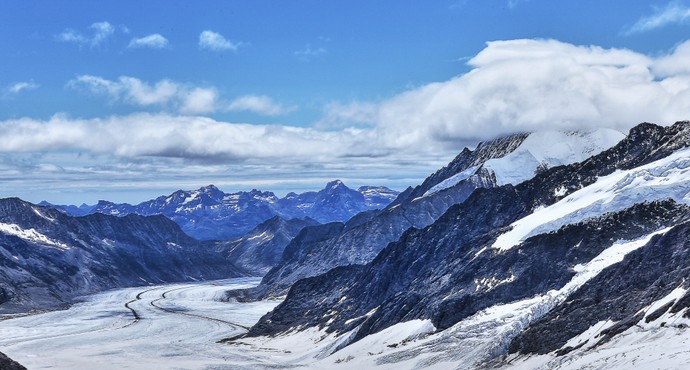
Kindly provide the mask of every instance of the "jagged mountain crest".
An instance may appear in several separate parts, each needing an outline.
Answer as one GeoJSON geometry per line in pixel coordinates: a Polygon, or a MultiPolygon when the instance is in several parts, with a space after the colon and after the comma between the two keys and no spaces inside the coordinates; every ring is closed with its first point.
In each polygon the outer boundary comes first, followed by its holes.
{"type": "Polygon", "coordinates": [[[39,206],[14,198],[0,199],[0,263],[3,267],[0,271],[0,310],[8,312],[39,308],[55,307],[69,303],[74,297],[113,288],[155,283],[221,278],[244,275],[243,271],[235,266],[220,253],[185,234],[176,223],[162,215],[146,216],[131,214],[121,217],[99,213],[76,217],[70,216],[50,207],[39,206]]]}
{"type": "Polygon", "coordinates": [[[526,132],[510,135],[479,143],[475,150],[464,148],[459,155],[454,158],[449,164],[428,177],[412,195],[416,197],[422,195],[432,187],[458,173],[465,171],[470,168],[478,166],[493,158],[500,158],[512,152],[520,146],[530,134],[526,132]]]}
{"type": "Polygon", "coordinates": [[[328,183],[323,190],[299,194],[291,193],[280,199],[274,193],[255,189],[245,192],[225,193],[212,184],[192,191],[178,190],[169,195],[160,197],[134,205],[124,203],[118,204],[107,201],[100,201],[92,207],[55,206],[70,214],[77,215],[100,213],[122,216],[129,214],[153,215],[162,214],[176,222],[190,235],[201,240],[223,240],[234,239],[249,232],[258,225],[274,216],[280,216],[287,219],[308,217],[320,222],[345,221],[360,212],[386,207],[399,193],[385,187],[365,186],[356,190],[348,188],[340,179],[328,183]]]}
{"type": "Polygon", "coordinates": [[[519,159],[530,158],[531,162],[520,166],[521,176],[535,176],[538,165],[537,158],[542,159],[548,157],[543,153],[551,153],[549,163],[569,162],[591,153],[598,153],[606,147],[616,144],[624,135],[612,130],[593,130],[576,134],[560,132],[552,132],[512,135],[479,144],[474,151],[466,148],[448,165],[427,178],[422,185],[404,192],[382,212],[355,226],[343,227],[336,233],[324,226],[306,229],[305,231],[327,236],[318,242],[301,244],[293,242],[289,248],[296,251],[286,256],[265,275],[260,286],[249,292],[243,292],[242,296],[253,295],[257,298],[284,295],[289,287],[299,279],[320,274],[338,266],[369,263],[388,243],[398,240],[405,230],[412,227],[421,229],[431,224],[452,206],[464,202],[477,188],[492,188],[498,185],[496,178],[499,169],[508,167],[515,162],[511,157],[519,150],[519,159]],[[542,142],[545,136],[551,138],[565,138],[566,142],[561,143],[554,140],[542,142]],[[491,161],[504,161],[493,163],[493,168],[484,168],[491,161]],[[565,146],[565,149],[552,149],[551,146],[565,146]]]}

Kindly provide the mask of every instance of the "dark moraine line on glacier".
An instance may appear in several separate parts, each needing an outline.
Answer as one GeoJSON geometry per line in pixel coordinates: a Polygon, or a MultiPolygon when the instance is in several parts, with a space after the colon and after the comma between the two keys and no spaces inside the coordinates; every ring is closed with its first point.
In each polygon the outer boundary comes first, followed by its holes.
{"type": "Polygon", "coordinates": [[[160,288],[153,288],[151,289],[145,290],[138,293],[135,298],[125,303],[124,306],[129,310],[130,310],[134,318],[133,321],[121,327],[121,328],[125,328],[135,324],[141,320],[142,318],[140,314],[133,308],[132,309],[131,304],[137,301],[142,299],[143,294],[160,288]]]}
{"type": "MultiPolygon", "coordinates": [[[[249,327],[244,326],[240,324],[224,320],[201,315],[184,312],[160,306],[156,303],[165,299],[168,299],[167,294],[176,291],[198,288],[198,284],[194,286],[181,287],[177,288],[168,290],[162,293],[160,298],[155,299],[149,302],[151,306],[156,308],[167,313],[182,315],[190,317],[197,318],[220,323],[228,325],[240,330],[249,331],[249,327]]],[[[215,284],[209,284],[212,285],[217,285],[215,284]]],[[[141,293],[145,293],[145,291],[141,293]]]]}

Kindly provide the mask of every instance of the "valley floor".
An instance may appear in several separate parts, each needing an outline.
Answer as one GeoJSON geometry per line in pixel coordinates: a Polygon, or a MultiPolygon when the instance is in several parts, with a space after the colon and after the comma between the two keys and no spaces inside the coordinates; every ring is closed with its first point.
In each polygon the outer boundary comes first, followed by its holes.
{"type": "MultiPolygon", "coordinates": [[[[30,369],[95,369],[266,369],[285,368],[344,369],[376,367],[380,369],[450,369],[483,368],[482,362],[501,350],[516,329],[523,327],[526,317],[534,315],[546,301],[539,297],[487,309],[447,330],[433,334],[435,329],[429,321],[416,320],[399,324],[368,337],[339,351],[335,350],[349,334],[338,337],[314,329],[282,335],[276,338],[249,338],[223,344],[217,341],[242,333],[280,302],[226,303],[218,300],[226,290],[253,286],[259,283],[258,277],[123,289],[93,295],[65,310],[12,318],[0,317],[0,350],[30,369]]],[[[683,368],[690,358],[686,343],[690,342],[690,332],[683,327],[660,327],[653,322],[644,327],[635,327],[604,346],[588,350],[579,350],[561,358],[550,355],[510,358],[508,363],[495,364],[488,367],[517,369],[638,368],[683,368]]],[[[659,319],[670,322],[675,318],[663,316],[659,319]]],[[[587,331],[592,338],[597,333],[587,331]]]]}
{"type": "Polygon", "coordinates": [[[115,290],[94,295],[66,310],[8,319],[0,321],[0,350],[30,369],[170,369],[237,368],[236,364],[251,363],[261,366],[262,359],[250,351],[217,342],[222,339],[242,333],[279,302],[275,301],[251,303],[226,303],[215,300],[229,289],[251,287],[259,282],[259,278],[243,278],[209,282],[165,285],[115,290]]]}

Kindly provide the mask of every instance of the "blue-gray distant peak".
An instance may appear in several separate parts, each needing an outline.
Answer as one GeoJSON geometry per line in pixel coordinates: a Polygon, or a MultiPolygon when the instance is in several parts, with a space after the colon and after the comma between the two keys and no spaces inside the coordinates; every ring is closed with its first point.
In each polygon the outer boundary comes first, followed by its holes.
{"type": "Polygon", "coordinates": [[[292,192],[280,199],[272,192],[255,189],[227,194],[212,184],[193,190],[178,190],[169,195],[160,197],[134,205],[123,203],[115,203],[103,200],[92,206],[54,206],[69,214],[77,216],[95,213],[101,213],[119,216],[131,214],[149,215],[162,214],[176,222],[189,235],[201,240],[223,240],[234,239],[247,233],[263,222],[275,216],[279,216],[288,219],[308,217],[322,223],[337,221],[346,221],[360,212],[384,208],[397,197],[398,192],[382,186],[363,186],[356,190],[349,188],[340,179],[327,183],[324,189],[299,194],[292,192]]]}

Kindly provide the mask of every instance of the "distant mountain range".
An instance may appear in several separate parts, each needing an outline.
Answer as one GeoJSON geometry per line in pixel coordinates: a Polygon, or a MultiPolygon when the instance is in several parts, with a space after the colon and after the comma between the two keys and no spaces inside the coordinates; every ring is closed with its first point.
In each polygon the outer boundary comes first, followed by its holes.
{"type": "Polygon", "coordinates": [[[162,215],[150,216],[130,215],[119,217],[97,213],[80,217],[69,216],[53,208],[35,205],[16,198],[0,199],[0,290],[0,312],[24,311],[28,309],[44,309],[69,304],[74,297],[114,288],[182,281],[212,279],[245,276],[246,272],[226,259],[227,253],[223,253],[190,237],[181,230],[178,225],[162,215]]]}
{"type": "Polygon", "coordinates": [[[256,190],[247,192],[225,193],[213,185],[190,191],[179,190],[167,196],[163,196],[134,205],[123,203],[114,203],[102,200],[95,205],[54,205],[43,201],[39,205],[51,206],[73,216],[80,216],[97,213],[109,214],[120,217],[131,214],[146,215],[164,215],[177,223],[189,235],[199,240],[224,240],[233,239],[244,235],[260,224],[275,216],[287,219],[308,217],[320,223],[339,221],[346,221],[358,213],[369,210],[384,208],[398,196],[398,192],[382,186],[362,186],[356,190],[348,188],[341,180],[335,180],[327,184],[325,188],[317,192],[313,191],[299,194],[292,192],[279,199],[274,193],[256,190]]]}

